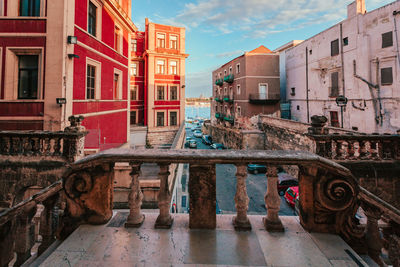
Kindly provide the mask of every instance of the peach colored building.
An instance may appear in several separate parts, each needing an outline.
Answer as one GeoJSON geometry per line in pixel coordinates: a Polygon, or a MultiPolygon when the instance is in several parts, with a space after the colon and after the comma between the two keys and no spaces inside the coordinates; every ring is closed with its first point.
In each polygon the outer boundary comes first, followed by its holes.
{"type": "Polygon", "coordinates": [[[274,114],[279,116],[280,108],[279,104],[280,98],[279,54],[271,52],[266,46],[261,46],[236,58],[223,65],[212,72],[213,88],[213,100],[211,108],[211,116],[213,123],[223,124],[227,126],[237,125],[237,121],[244,117],[248,118],[258,114],[274,114]]]}
{"type": "Polygon", "coordinates": [[[168,143],[172,141],[175,134],[184,120],[185,116],[185,59],[189,56],[185,52],[185,29],[181,27],[177,27],[153,23],[146,19],[145,24],[145,32],[138,32],[133,35],[131,39],[131,70],[130,89],[131,101],[130,110],[131,124],[136,124],[143,125],[148,127],[148,139],[151,144],[155,144],[168,143]]]}
{"type": "Polygon", "coordinates": [[[67,118],[71,115],[81,115],[85,117],[83,124],[89,132],[86,138],[85,148],[96,151],[118,146],[128,142],[129,118],[128,86],[129,82],[129,44],[130,34],[138,30],[131,20],[131,0],[50,0],[0,0],[0,130],[48,130],[53,131],[62,130],[68,123],[67,118]]]}
{"type": "Polygon", "coordinates": [[[293,47],[286,50],[286,73],[287,79],[286,96],[291,105],[291,118],[303,122],[309,122],[312,115],[323,115],[327,117],[331,126],[342,127],[369,133],[396,133],[400,128],[400,56],[399,52],[400,38],[398,30],[400,26],[400,0],[367,13],[364,0],[358,0],[348,5],[347,17],[341,22],[293,47]],[[342,109],[335,101],[340,96],[347,98],[347,105],[342,109]]]}

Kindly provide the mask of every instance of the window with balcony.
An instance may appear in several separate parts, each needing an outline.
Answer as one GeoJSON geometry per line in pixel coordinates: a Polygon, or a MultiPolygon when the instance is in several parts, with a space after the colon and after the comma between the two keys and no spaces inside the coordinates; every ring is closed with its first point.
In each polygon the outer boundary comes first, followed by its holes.
{"type": "Polygon", "coordinates": [[[40,15],[40,0],[20,0],[20,16],[37,17],[41,16],[40,15]]]}
{"type": "Polygon", "coordinates": [[[178,36],[174,35],[170,35],[170,48],[173,49],[177,50],[178,48],[178,36]]]}
{"type": "Polygon", "coordinates": [[[164,126],[164,112],[157,112],[157,127],[161,127],[164,126]]]}
{"type": "Polygon", "coordinates": [[[157,35],[156,46],[159,48],[165,48],[165,34],[160,33],[157,33],[156,37],[157,35]]]}
{"type": "Polygon", "coordinates": [[[137,63],[133,63],[132,65],[131,63],[131,76],[138,76],[138,72],[137,63]]]}
{"type": "Polygon", "coordinates": [[[339,74],[338,72],[335,72],[331,73],[331,85],[329,93],[330,98],[331,97],[335,97],[339,96],[339,74]]]}
{"type": "Polygon", "coordinates": [[[177,86],[170,86],[170,100],[176,100],[178,99],[178,95],[177,86]]]}
{"type": "Polygon", "coordinates": [[[237,116],[241,116],[241,108],[239,105],[237,108],[237,116]]]}
{"type": "Polygon", "coordinates": [[[89,1],[88,16],[88,33],[94,36],[96,36],[97,31],[96,26],[97,28],[97,7],[93,2],[89,1]]]}
{"type": "Polygon", "coordinates": [[[230,67],[229,70],[229,74],[232,74],[232,67],[230,67]]]}
{"type": "Polygon", "coordinates": [[[157,88],[157,100],[162,100],[166,99],[164,97],[165,94],[164,93],[165,87],[161,85],[158,85],[157,88]]]}
{"type": "Polygon", "coordinates": [[[138,89],[137,87],[139,86],[135,85],[133,86],[131,86],[131,88],[130,93],[131,91],[130,98],[131,100],[136,101],[138,98],[138,89]]]}
{"type": "Polygon", "coordinates": [[[175,111],[171,111],[170,114],[170,126],[177,126],[177,112],[175,111]]]}
{"type": "Polygon", "coordinates": [[[390,32],[384,33],[382,35],[382,48],[390,47],[393,46],[393,35],[391,30],[390,32]]]}
{"type": "Polygon", "coordinates": [[[339,54],[339,39],[337,39],[331,42],[331,56],[334,56],[339,54]]]}
{"type": "Polygon", "coordinates": [[[224,74],[226,77],[227,71],[227,70],[224,70],[224,74]]]}
{"type": "Polygon", "coordinates": [[[164,74],[165,72],[165,61],[163,60],[157,60],[156,73],[159,74],[164,74]]]}
{"type": "Polygon", "coordinates": [[[87,68],[87,78],[86,95],[86,99],[95,99],[96,80],[96,66],[90,65],[88,63],[87,68]]]}
{"type": "Polygon", "coordinates": [[[39,69],[39,55],[19,55],[18,58],[18,99],[37,99],[39,95],[38,93],[39,69]]]}
{"type": "Polygon", "coordinates": [[[170,74],[175,75],[177,75],[177,61],[170,61],[170,74]]]}
{"type": "Polygon", "coordinates": [[[132,52],[137,52],[137,40],[135,39],[131,39],[131,48],[132,52]]]}
{"type": "Polygon", "coordinates": [[[392,67],[388,67],[390,68],[382,68],[381,71],[381,85],[391,85],[393,82],[393,78],[392,67]]]}

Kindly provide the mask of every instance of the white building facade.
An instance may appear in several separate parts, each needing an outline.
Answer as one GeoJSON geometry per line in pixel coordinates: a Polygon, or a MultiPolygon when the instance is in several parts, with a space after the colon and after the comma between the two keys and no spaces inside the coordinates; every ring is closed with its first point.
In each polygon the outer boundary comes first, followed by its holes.
{"type": "Polygon", "coordinates": [[[400,34],[396,29],[400,29],[400,0],[367,13],[364,0],[357,0],[348,6],[348,17],[341,22],[286,51],[286,97],[290,103],[291,119],[303,122],[310,122],[313,115],[326,115],[331,126],[346,128],[368,133],[396,133],[400,128],[400,71],[399,42],[400,34]],[[347,105],[342,108],[337,105],[336,101],[339,96],[347,97],[347,105]]]}

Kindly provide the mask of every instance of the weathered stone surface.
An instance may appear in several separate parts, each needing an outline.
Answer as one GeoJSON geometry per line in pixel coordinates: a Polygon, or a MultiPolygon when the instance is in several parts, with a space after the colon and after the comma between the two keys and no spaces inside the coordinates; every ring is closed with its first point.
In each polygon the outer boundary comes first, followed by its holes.
{"type": "Polygon", "coordinates": [[[189,182],[190,215],[189,222],[189,227],[192,229],[215,229],[216,225],[216,174],[215,165],[202,165],[190,164],[189,171],[190,175],[189,182]]]}

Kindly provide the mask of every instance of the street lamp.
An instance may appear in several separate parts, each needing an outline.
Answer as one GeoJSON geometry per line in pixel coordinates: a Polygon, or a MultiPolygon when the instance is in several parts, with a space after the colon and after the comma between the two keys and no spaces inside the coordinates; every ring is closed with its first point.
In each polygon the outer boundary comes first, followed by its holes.
{"type": "Polygon", "coordinates": [[[336,102],[337,106],[341,108],[341,128],[343,128],[343,108],[346,107],[348,100],[345,96],[341,95],[336,98],[336,102]]]}

